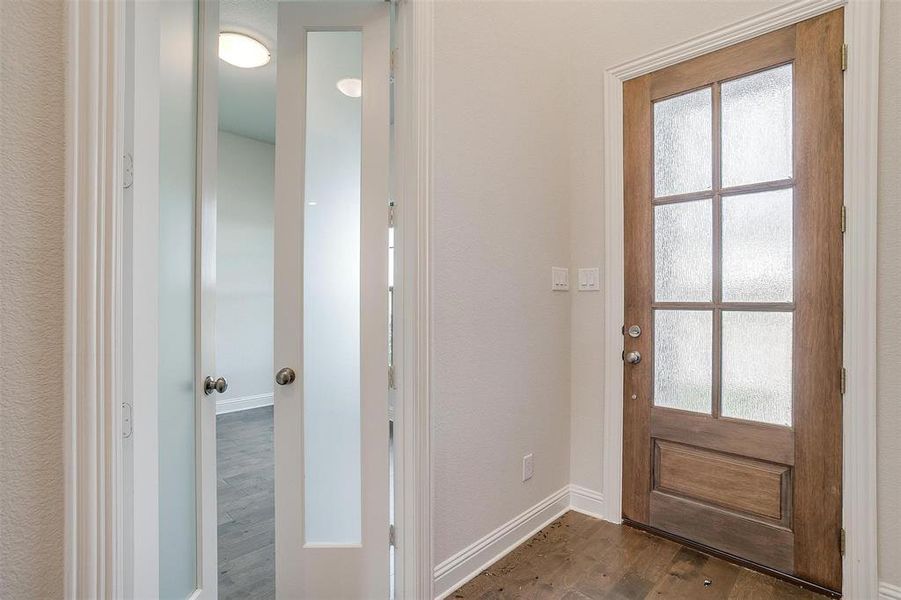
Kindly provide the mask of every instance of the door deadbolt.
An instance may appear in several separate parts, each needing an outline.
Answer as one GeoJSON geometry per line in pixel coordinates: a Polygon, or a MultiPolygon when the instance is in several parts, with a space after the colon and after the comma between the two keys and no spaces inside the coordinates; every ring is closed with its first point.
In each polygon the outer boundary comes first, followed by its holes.
{"type": "Polygon", "coordinates": [[[630,337],[634,338],[638,338],[641,334],[641,328],[637,325],[633,325],[628,328],[627,332],[630,337]]]}
{"type": "Polygon", "coordinates": [[[294,382],[296,378],[296,375],[294,370],[288,367],[286,367],[281,369],[276,373],[275,378],[276,383],[281,386],[288,385],[294,382]]]}

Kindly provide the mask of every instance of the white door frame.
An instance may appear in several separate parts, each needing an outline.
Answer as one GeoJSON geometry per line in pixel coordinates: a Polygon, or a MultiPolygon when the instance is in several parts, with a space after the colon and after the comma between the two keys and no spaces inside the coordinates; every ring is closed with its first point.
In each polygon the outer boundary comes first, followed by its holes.
{"type": "Polygon", "coordinates": [[[119,596],[123,588],[125,494],[122,479],[125,448],[121,441],[121,400],[127,387],[123,369],[124,251],[122,154],[125,142],[124,125],[125,13],[123,4],[103,3],[71,3],[67,9],[66,136],[66,168],[65,371],[62,378],[65,398],[65,595],[70,598],[103,598],[119,596]]]}
{"type": "Polygon", "coordinates": [[[845,10],[845,39],[849,46],[844,98],[844,193],[849,218],[844,240],[844,364],[848,374],[844,405],[843,523],[847,534],[843,570],[843,593],[849,599],[875,598],[878,594],[876,516],[876,382],[875,374],[877,125],[880,4],[873,0],[799,0],[759,15],[614,67],[605,72],[604,88],[605,164],[605,306],[604,473],[605,520],[621,523],[623,411],[622,321],[624,312],[623,219],[623,82],[685,60],[779,29],[843,6],[845,10]]]}
{"type": "Polygon", "coordinates": [[[433,599],[431,449],[430,379],[431,365],[431,302],[430,235],[432,191],[432,143],[434,34],[433,29],[434,0],[408,0],[397,5],[395,58],[394,185],[397,212],[395,236],[395,380],[397,384],[395,420],[395,506],[397,547],[395,569],[397,598],[413,600],[433,599]]]}
{"type": "MultiPolygon", "coordinates": [[[[159,0],[71,4],[68,14],[66,237],[66,447],[66,598],[150,598],[159,596],[157,379],[158,361],[159,58],[159,0]],[[129,190],[131,212],[123,211],[123,159],[129,141],[133,146],[133,184],[129,190]],[[131,412],[131,435],[123,440],[123,402],[131,412]],[[126,93],[133,81],[133,95],[126,93]]],[[[424,599],[432,595],[429,386],[429,269],[428,238],[431,162],[432,0],[410,0],[398,8],[395,133],[398,270],[396,340],[398,405],[396,429],[397,590],[399,598],[424,599]]],[[[216,164],[209,137],[198,138],[198,174],[209,183],[209,167],[216,164]]],[[[214,63],[217,26],[210,9],[200,12],[209,33],[199,50],[214,63]]],[[[204,89],[215,90],[215,84],[205,80],[198,120],[215,123],[215,104],[210,108],[204,89]]],[[[212,529],[199,523],[199,539],[216,540],[215,519],[212,529]]],[[[198,481],[212,475],[215,489],[215,470],[199,464],[198,481]]],[[[198,495],[205,510],[216,514],[215,500],[198,495]]],[[[217,576],[215,570],[198,574],[200,582],[217,576]]]]}

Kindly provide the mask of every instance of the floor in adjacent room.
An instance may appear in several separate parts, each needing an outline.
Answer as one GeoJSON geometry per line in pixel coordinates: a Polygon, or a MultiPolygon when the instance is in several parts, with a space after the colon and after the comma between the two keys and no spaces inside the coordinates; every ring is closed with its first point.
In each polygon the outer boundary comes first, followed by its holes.
{"type": "Polygon", "coordinates": [[[525,598],[547,600],[637,600],[650,598],[737,600],[799,599],[823,600],[823,596],[791,584],[704,554],[670,541],[627,526],[613,524],[569,511],[448,597],[452,599],[487,599],[525,598]]]}
{"type": "Polygon", "coordinates": [[[270,406],[225,414],[217,416],[218,506],[218,528],[219,600],[255,599],[253,600],[275,599],[274,497],[273,408],[270,406]]]}

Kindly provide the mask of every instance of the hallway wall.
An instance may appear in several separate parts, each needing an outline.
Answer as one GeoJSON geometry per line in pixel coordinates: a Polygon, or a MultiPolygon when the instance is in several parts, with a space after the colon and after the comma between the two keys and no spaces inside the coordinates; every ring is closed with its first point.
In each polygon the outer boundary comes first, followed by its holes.
{"type": "Polygon", "coordinates": [[[218,148],[218,168],[216,320],[216,371],[228,379],[230,388],[216,400],[218,412],[272,404],[273,378],[273,253],[274,145],[220,130],[218,148]]]}
{"type": "Polygon", "coordinates": [[[559,68],[566,56],[565,28],[547,27],[548,3],[468,2],[447,1],[436,4],[435,41],[434,189],[432,223],[433,347],[432,394],[434,489],[434,558],[436,565],[569,483],[569,294],[551,291],[551,267],[568,265],[570,229],[566,156],[567,133],[560,110],[564,101],[566,72],[559,68]],[[521,482],[522,457],[534,454],[534,478],[521,482]]]}
{"type": "Polygon", "coordinates": [[[570,482],[602,492],[602,364],[603,294],[575,291],[575,269],[603,265],[603,135],[602,72],[607,66],[759,12],[763,3],[655,2],[472,2],[445,0],[436,5],[433,239],[433,379],[434,561],[437,565],[570,482]],[[571,292],[550,291],[551,266],[570,266],[571,292]],[[523,484],[520,474],[522,455],[535,452],[535,478],[523,484]]]}
{"type": "Polygon", "coordinates": [[[63,341],[64,295],[65,91],[66,45],[65,4],[61,2],[0,1],[0,256],[0,598],[56,600],[63,597],[64,496],[63,449],[63,341]]]}

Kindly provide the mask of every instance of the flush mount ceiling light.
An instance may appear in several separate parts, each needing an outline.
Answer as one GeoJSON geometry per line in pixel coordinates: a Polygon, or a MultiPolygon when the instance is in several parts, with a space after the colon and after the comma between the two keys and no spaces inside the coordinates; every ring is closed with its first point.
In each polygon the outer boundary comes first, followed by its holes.
{"type": "Polygon", "coordinates": [[[240,33],[230,32],[220,32],[219,37],[219,46],[218,50],[219,58],[228,63],[240,68],[254,68],[264,66],[270,62],[271,54],[266,46],[252,37],[240,33]]]}
{"type": "Polygon", "coordinates": [[[356,78],[346,78],[338,81],[336,84],[337,89],[343,94],[349,97],[358,98],[362,96],[362,83],[360,79],[356,78]]]}

